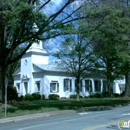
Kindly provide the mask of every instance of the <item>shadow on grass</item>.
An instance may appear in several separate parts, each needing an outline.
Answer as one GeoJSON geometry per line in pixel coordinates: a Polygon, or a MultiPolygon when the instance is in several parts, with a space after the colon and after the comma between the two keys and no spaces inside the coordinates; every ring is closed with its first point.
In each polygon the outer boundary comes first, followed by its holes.
{"type": "MultiPolygon", "coordinates": [[[[75,105],[73,104],[69,105],[71,104],[65,104],[67,103],[63,104],[60,102],[59,103],[54,101],[53,102],[55,103],[49,103],[51,102],[47,103],[46,101],[46,104],[43,100],[44,103],[40,104],[42,103],[36,104],[28,104],[30,105],[26,104],[18,104],[20,105],[16,107],[19,109],[22,110],[39,110],[43,108],[56,108],[60,110],[69,109],[74,109],[75,105]]],[[[38,102],[40,102],[39,100],[38,102]]]]}
{"type": "Polygon", "coordinates": [[[11,107],[9,108],[7,108],[7,112],[12,113],[14,113],[19,109],[11,107]]]}
{"type": "MultiPolygon", "coordinates": [[[[11,107],[7,107],[7,113],[14,113],[19,109],[17,108],[11,107]]],[[[5,112],[5,108],[1,108],[0,111],[1,112],[3,112],[1,113],[5,112]]]]}
{"type": "Polygon", "coordinates": [[[78,107],[81,107],[85,106],[83,107],[87,106],[81,102],[73,101],[68,101],[52,100],[39,100],[35,101],[23,101],[11,103],[11,104],[13,107],[17,107],[17,109],[13,109],[11,110],[10,108],[10,112],[11,111],[15,110],[14,111],[18,109],[21,110],[31,110],[29,111],[34,110],[39,110],[43,108],[55,108],[60,110],[73,109],[74,109],[78,107]]]}

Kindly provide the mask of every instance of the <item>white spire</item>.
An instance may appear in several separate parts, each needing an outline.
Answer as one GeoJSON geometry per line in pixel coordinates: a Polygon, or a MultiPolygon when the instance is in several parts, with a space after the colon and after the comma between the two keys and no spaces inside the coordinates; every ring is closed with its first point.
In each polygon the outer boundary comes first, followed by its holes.
{"type": "Polygon", "coordinates": [[[42,45],[42,41],[40,40],[39,40],[35,42],[34,41],[30,48],[34,48],[43,49],[42,45]]]}
{"type": "MultiPolygon", "coordinates": [[[[42,45],[42,41],[40,40],[36,40],[31,46],[30,48],[36,48],[43,49],[42,45]]],[[[33,33],[37,33],[39,30],[38,25],[37,27],[36,23],[34,23],[32,28],[33,32],[33,33]]]]}
{"type": "MultiPolygon", "coordinates": [[[[47,53],[45,49],[43,49],[42,42],[41,40],[35,40],[37,41],[33,42],[31,46],[27,52],[33,51],[34,53],[34,51],[37,52],[47,53]]],[[[35,33],[39,31],[38,25],[37,27],[36,23],[34,23],[32,29],[34,34],[35,33]]]]}
{"type": "Polygon", "coordinates": [[[34,23],[32,29],[34,33],[38,32],[39,30],[38,25],[37,27],[36,23],[34,23]]]}

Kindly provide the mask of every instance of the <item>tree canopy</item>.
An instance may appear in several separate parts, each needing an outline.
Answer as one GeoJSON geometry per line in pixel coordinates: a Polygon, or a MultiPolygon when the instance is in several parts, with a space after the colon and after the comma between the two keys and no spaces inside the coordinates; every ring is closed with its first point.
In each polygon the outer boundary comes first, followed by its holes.
{"type": "Polygon", "coordinates": [[[51,0],[42,1],[38,0],[1,0],[0,3],[0,53],[1,59],[0,57],[1,83],[1,88],[3,93],[2,96],[4,93],[4,83],[5,73],[8,66],[9,65],[15,62],[20,59],[23,55],[27,51],[34,41],[37,42],[40,40],[44,41],[50,38],[53,38],[60,35],[64,35],[68,33],[70,26],[71,22],[78,19],[77,18],[73,16],[80,7],[76,8],[75,10],[69,7],[75,0],[67,0],[54,12],[48,15],[44,10],[49,3],[51,9],[51,0]],[[14,54],[17,49],[22,46],[26,47],[16,55],[14,54]],[[66,8],[70,8],[69,12],[66,12],[66,8]]]}
{"type": "MultiPolygon", "coordinates": [[[[129,11],[130,9],[128,5],[129,4],[124,1],[115,1],[113,2],[109,0],[106,0],[95,3],[92,8],[88,9],[85,11],[83,11],[86,16],[86,22],[85,20],[81,22],[81,26],[82,30],[84,30],[86,37],[92,41],[92,47],[98,59],[98,67],[103,68],[103,73],[106,75],[107,79],[109,92],[110,92],[110,88],[112,88],[111,84],[112,86],[113,81],[123,75],[125,74],[122,70],[122,66],[123,68],[124,64],[129,62],[129,46],[130,38],[129,40],[130,28],[129,24],[130,22],[130,18],[129,11]]],[[[129,67],[123,69],[127,70],[127,74],[129,71],[129,67]]]]}

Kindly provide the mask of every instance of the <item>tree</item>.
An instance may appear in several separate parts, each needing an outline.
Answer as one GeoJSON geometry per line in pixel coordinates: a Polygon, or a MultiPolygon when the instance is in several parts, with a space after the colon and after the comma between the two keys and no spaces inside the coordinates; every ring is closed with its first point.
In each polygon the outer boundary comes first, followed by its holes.
{"type": "MultiPolygon", "coordinates": [[[[20,60],[16,61],[10,64],[7,68],[6,72],[6,76],[8,80],[8,84],[13,87],[13,74],[20,66],[20,61],[18,61],[20,60]]],[[[22,47],[18,47],[14,52],[12,57],[17,57],[15,56],[19,55],[19,53],[21,53],[25,48],[23,45],[22,47]]]]}
{"type": "Polygon", "coordinates": [[[38,40],[42,40],[44,41],[50,38],[53,38],[59,35],[64,35],[68,33],[68,27],[70,28],[69,22],[70,23],[75,20],[77,20],[77,18],[72,16],[81,7],[74,9],[76,10],[71,11],[71,7],[69,11],[70,12],[66,12],[65,8],[68,8],[70,4],[71,4],[76,0],[68,0],[64,3],[62,4],[60,8],[57,8],[57,11],[53,12],[52,14],[46,15],[43,13],[46,6],[51,3],[51,0],[42,1],[38,0],[0,0],[0,57],[1,55],[0,62],[0,66],[1,74],[0,72],[1,85],[0,87],[2,91],[2,99],[4,102],[4,91],[5,85],[4,87],[5,74],[8,66],[13,63],[19,60],[25,53],[29,48],[34,41],[38,43],[38,40]],[[17,55],[16,54],[13,58],[13,54],[17,48],[22,47],[20,46],[25,46],[25,49],[17,55]]]}
{"type": "Polygon", "coordinates": [[[125,86],[125,91],[123,96],[128,97],[130,96],[130,54],[129,53],[130,51],[129,40],[130,42],[129,38],[129,36],[127,40],[126,41],[128,42],[125,42],[125,46],[120,46],[120,52],[119,56],[121,64],[120,71],[125,78],[125,83],[126,81],[125,86]]]}
{"type": "Polygon", "coordinates": [[[93,50],[99,60],[97,60],[98,62],[96,65],[98,64],[98,67],[103,68],[105,68],[104,69],[103,73],[106,75],[108,84],[108,91],[111,92],[112,84],[115,79],[120,77],[120,76],[124,74],[121,71],[121,66],[123,65],[121,61],[121,56],[120,56],[122,48],[124,48],[126,43],[128,46],[129,36],[129,25],[130,19],[128,15],[128,12],[129,8],[126,8],[124,4],[123,4],[121,0],[119,3],[116,1],[109,3],[108,2],[110,0],[103,0],[105,1],[100,1],[100,3],[96,3],[95,2],[96,6],[92,6],[95,8],[90,8],[90,10],[87,10],[85,14],[86,16],[86,20],[84,24],[81,24],[82,27],[82,25],[85,26],[81,28],[86,29],[86,34],[85,32],[86,37],[92,41],[93,41],[92,44],[93,50]]]}
{"type": "Polygon", "coordinates": [[[7,94],[7,100],[8,102],[11,101],[19,99],[18,98],[18,94],[16,88],[15,88],[12,86],[8,86],[7,89],[8,93],[7,94]]]}
{"type": "Polygon", "coordinates": [[[55,56],[60,60],[58,65],[59,65],[58,67],[67,72],[71,75],[75,77],[76,84],[75,89],[77,96],[77,101],[79,101],[80,94],[80,90],[83,88],[79,88],[83,86],[80,86],[80,84],[84,78],[85,78],[90,75],[90,71],[93,67],[93,65],[94,59],[93,54],[90,47],[90,42],[86,39],[79,34],[75,35],[72,34],[66,37],[64,42],[62,42],[60,46],[58,51],[53,54],[55,56]]]}

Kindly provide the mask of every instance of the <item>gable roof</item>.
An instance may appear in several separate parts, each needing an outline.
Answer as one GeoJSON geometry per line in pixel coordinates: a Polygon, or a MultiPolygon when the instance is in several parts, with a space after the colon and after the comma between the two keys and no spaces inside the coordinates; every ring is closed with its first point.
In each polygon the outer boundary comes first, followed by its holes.
{"type": "Polygon", "coordinates": [[[68,72],[64,70],[63,70],[61,66],[60,68],[60,64],[57,62],[52,62],[48,64],[33,64],[36,66],[41,69],[45,71],[50,71],[63,72],[68,72]]]}
{"type": "Polygon", "coordinates": [[[15,75],[19,75],[21,70],[21,67],[20,67],[13,73],[13,77],[15,75]]]}

